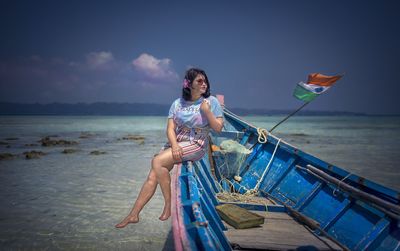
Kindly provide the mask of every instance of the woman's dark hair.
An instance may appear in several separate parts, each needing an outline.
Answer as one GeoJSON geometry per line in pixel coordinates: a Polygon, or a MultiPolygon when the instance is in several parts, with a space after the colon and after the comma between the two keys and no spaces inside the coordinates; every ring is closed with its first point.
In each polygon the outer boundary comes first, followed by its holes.
{"type": "Polygon", "coordinates": [[[207,86],[206,92],[203,94],[201,95],[205,98],[208,98],[210,95],[210,84],[207,76],[204,70],[203,70],[196,68],[192,68],[188,70],[187,69],[184,79],[188,81],[189,85],[189,86],[185,88],[184,86],[182,89],[182,98],[187,101],[190,101],[192,97],[191,96],[191,90],[190,88],[193,83],[194,79],[200,74],[204,76],[207,86]]]}

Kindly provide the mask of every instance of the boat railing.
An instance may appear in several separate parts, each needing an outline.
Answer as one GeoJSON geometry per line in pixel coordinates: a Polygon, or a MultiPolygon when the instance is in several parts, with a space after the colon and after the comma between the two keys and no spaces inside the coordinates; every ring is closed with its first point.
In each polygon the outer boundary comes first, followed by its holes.
{"type": "Polygon", "coordinates": [[[223,233],[225,228],[215,208],[217,200],[208,194],[214,189],[211,185],[205,173],[209,172],[208,168],[204,168],[207,164],[205,160],[208,158],[203,158],[202,160],[194,162],[189,161],[181,163],[179,173],[175,174],[177,178],[174,185],[179,187],[175,190],[180,190],[180,198],[181,204],[175,206],[175,211],[181,211],[177,216],[179,222],[173,227],[183,229],[188,232],[180,236],[183,238],[190,238],[195,241],[180,240],[184,245],[184,249],[195,250],[231,250],[230,244],[223,233]]]}

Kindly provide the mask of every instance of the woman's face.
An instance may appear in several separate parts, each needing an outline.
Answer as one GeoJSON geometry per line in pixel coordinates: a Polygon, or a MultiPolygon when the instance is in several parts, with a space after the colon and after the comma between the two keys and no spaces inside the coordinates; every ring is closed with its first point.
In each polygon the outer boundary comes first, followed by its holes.
{"type": "Polygon", "coordinates": [[[192,91],[197,92],[200,94],[204,94],[205,93],[207,89],[207,85],[205,77],[201,74],[198,74],[195,79],[194,79],[191,87],[192,91]]]}

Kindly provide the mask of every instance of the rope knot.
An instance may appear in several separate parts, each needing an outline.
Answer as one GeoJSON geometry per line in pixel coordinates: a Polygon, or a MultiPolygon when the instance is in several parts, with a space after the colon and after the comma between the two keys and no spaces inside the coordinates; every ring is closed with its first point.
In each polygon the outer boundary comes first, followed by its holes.
{"type": "Polygon", "coordinates": [[[266,129],[262,128],[257,128],[258,138],[258,142],[262,144],[265,144],[267,141],[268,135],[268,131],[266,129]]]}

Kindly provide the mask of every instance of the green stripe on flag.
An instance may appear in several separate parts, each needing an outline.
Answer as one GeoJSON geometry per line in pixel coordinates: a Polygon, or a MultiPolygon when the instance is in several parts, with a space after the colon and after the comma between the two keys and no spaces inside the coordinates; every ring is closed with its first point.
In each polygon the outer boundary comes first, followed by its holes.
{"type": "Polygon", "coordinates": [[[297,85],[293,93],[293,96],[300,100],[307,102],[309,102],[315,99],[318,95],[318,94],[312,92],[306,89],[299,85],[297,85]]]}

